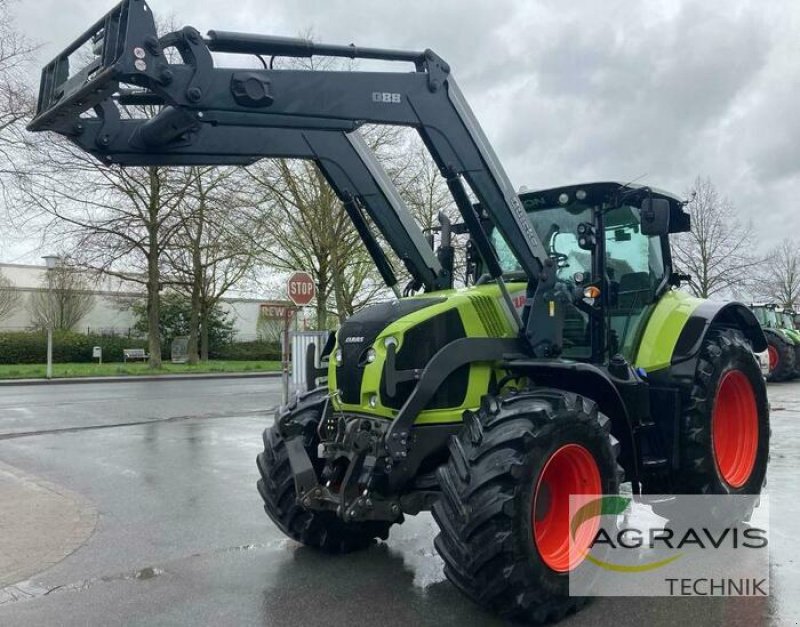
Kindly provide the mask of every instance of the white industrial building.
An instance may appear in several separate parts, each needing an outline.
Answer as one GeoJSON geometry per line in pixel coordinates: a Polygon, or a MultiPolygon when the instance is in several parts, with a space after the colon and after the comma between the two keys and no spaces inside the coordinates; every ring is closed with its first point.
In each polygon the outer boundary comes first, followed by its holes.
{"type": "MultiPolygon", "coordinates": [[[[135,323],[135,316],[131,308],[133,302],[144,299],[143,286],[134,282],[127,282],[111,277],[105,276],[89,280],[90,291],[94,297],[91,310],[81,320],[74,330],[81,332],[125,335],[130,333],[135,323]]],[[[28,303],[32,294],[44,290],[46,271],[45,265],[0,264],[0,272],[13,284],[12,288],[19,293],[18,303],[12,312],[0,321],[0,331],[26,330],[31,328],[31,313],[28,303]]],[[[222,299],[221,306],[230,316],[233,321],[237,339],[244,341],[256,339],[260,305],[265,301],[261,299],[228,297],[222,299]]]]}

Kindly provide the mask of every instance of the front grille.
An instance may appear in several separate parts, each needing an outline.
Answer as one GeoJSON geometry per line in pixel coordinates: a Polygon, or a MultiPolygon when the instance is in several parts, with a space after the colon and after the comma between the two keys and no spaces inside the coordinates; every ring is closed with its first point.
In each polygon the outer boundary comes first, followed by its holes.
{"type": "MultiPolygon", "coordinates": [[[[452,309],[427,320],[409,329],[404,335],[403,344],[396,358],[396,369],[401,370],[424,369],[435,354],[446,345],[455,340],[465,337],[465,330],[458,310],[452,309]]],[[[469,365],[465,365],[450,374],[425,409],[436,409],[459,406],[463,403],[467,390],[469,375],[469,365]]],[[[417,384],[415,380],[399,383],[394,397],[388,397],[385,387],[385,378],[382,376],[380,389],[381,401],[384,406],[399,409],[407,399],[417,384]]]]}
{"type": "Polygon", "coordinates": [[[379,333],[395,320],[426,307],[443,302],[444,298],[415,298],[378,304],[365,308],[348,319],[340,328],[337,334],[337,344],[342,353],[342,364],[336,368],[337,385],[341,393],[341,402],[348,404],[359,404],[364,370],[364,353],[374,342],[379,333]]]}
{"type": "Polygon", "coordinates": [[[342,363],[336,369],[337,384],[341,394],[341,401],[348,404],[360,404],[361,385],[364,371],[362,359],[362,355],[373,343],[376,336],[383,328],[383,324],[366,325],[362,324],[346,324],[340,330],[338,336],[339,348],[342,352],[342,363]],[[347,342],[351,337],[360,340],[347,342]]]}

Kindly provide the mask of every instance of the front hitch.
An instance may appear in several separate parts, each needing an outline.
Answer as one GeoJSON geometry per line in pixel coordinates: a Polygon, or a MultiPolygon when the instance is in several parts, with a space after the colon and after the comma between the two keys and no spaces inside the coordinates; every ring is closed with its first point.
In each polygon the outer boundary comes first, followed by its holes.
{"type": "Polygon", "coordinates": [[[323,416],[315,434],[309,434],[302,425],[291,420],[299,404],[292,409],[287,407],[277,421],[279,430],[286,443],[290,466],[294,478],[298,502],[307,509],[332,511],[345,521],[376,520],[396,521],[403,513],[399,500],[385,497],[374,487],[386,484],[385,476],[392,466],[386,464],[385,435],[390,423],[386,420],[334,414],[329,396],[324,399],[323,416]],[[308,445],[317,439],[319,443],[316,452],[308,445]]]}

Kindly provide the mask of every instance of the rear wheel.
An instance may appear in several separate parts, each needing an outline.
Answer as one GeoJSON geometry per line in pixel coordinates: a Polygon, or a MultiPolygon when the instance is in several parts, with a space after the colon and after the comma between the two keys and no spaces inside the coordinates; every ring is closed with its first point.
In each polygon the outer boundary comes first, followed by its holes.
{"type": "MultiPolygon", "coordinates": [[[[331,553],[346,553],[366,548],[375,542],[376,538],[387,539],[391,522],[373,521],[345,523],[334,512],[308,510],[298,502],[294,479],[285,442],[276,425],[272,425],[263,432],[264,450],[257,457],[257,464],[261,477],[256,484],[264,502],[264,509],[271,519],[286,535],[303,544],[331,553]]],[[[302,426],[304,446],[319,476],[321,461],[317,456],[317,446],[319,442],[317,427],[321,418],[322,406],[297,410],[290,420],[302,426]]]]}
{"type": "Polygon", "coordinates": [[[800,341],[794,345],[795,357],[795,368],[793,378],[797,378],[800,377],[800,341]]]}
{"type": "MultiPolygon", "coordinates": [[[[758,364],[749,345],[740,331],[733,329],[712,329],[701,351],[690,396],[681,420],[680,441],[680,467],[673,486],[675,494],[739,495],[759,494],[765,481],[769,450],[769,414],[765,387],[758,364]]],[[[733,523],[748,520],[757,499],[753,499],[745,506],[736,502],[729,508],[708,511],[711,516],[733,523]]],[[[654,511],[670,519],[673,507],[667,502],[653,505],[654,511]]]]}
{"type": "Polygon", "coordinates": [[[800,365],[797,360],[798,356],[794,346],[788,340],[778,333],[770,330],[765,330],[765,334],[768,344],[768,349],[770,368],[767,380],[771,382],[785,381],[795,376],[795,368],[800,365]]]}
{"type": "MultiPolygon", "coordinates": [[[[569,573],[581,562],[569,548],[569,494],[616,494],[622,471],[617,465],[618,444],[610,433],[610,422],[592,402],[574,394],[551,389],[537,389],[485,398],[479,411],[467,414],[462,434],[451,439],[449,460],[439,472],[442,496],[432,509],[440,530],[434,544],[445,563],[445,576],[471,599],[511,620],[541,622],[558,620],[584,603],[585,599],[569,596],[569,573]]],[[[588,549],[596,531],[586,525],[575,541],[588,549]]]]}

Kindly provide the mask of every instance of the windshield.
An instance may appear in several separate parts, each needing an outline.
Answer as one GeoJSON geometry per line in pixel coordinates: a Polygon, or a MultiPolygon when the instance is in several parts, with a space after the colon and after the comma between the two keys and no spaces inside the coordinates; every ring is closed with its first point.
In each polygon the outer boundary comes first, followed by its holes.
{"type": "Polygon", "coordinates": [[[763,307],[754,307],[752,310],[757,320],[761,326],[768,326],[768,323],[766,313],[767,310],[763,307]]]}
{"type": "MultiPolygon", "coordinates": [[[[607,269],[610,281],[621,281],[626,277],[626,281],[655,289],[664,276],[664,263],[660,237],[641,235],[639,224],[639,208],[624,205],[607,212],[605,216],[606,234],[607,269]]],[[[558,260],[558,279],[568,281],[578,272],[591,272],[591,253],[578,245],[577,228],[582,223],[593,222],[591,208],[578,202],[569,205],[536,209],[528,212],[528,217],[548,253],[558,260]]],[[[502,236],[495,230],[492,237],[504,273],[520,272],[521,268],[502,236]]]]}
{"type": "Polygon", "coordinates": [[[766,326],[771,327],[776,327],[780,326],[778,322],[777,312],[773,309],[767,308],[764,314],[765,322],[766,326]]]}
{"type": "MultiPolygon", "coordinates": [[[[609,350],[622,352],[629,361],[633,359],[639,336],[666,272],[661,237],[641,234],[639,208],[627,204],[606,211],[604,215],[606,256],[605,261],[606,280],[609,290],[607,316],[609,350]]],[[[558,280],[574,285],[576,273],[592,276],[592,253],[579,245],[578,227],[582,224],[594,224],[593,208],[587,204],[577,201],[556,206],[529,206],[528,217],[547,252],[556,262],[558,280]]],[[[591,356],[591,341],[587,314],[575,307],[570,307],[565,315],[564,330],[564,356],[581,359],[591,356]]],[[[510,274],[521,271],[519,264],[501,235],[496,230],[491,235],[504,273],[510,274]]]]}

